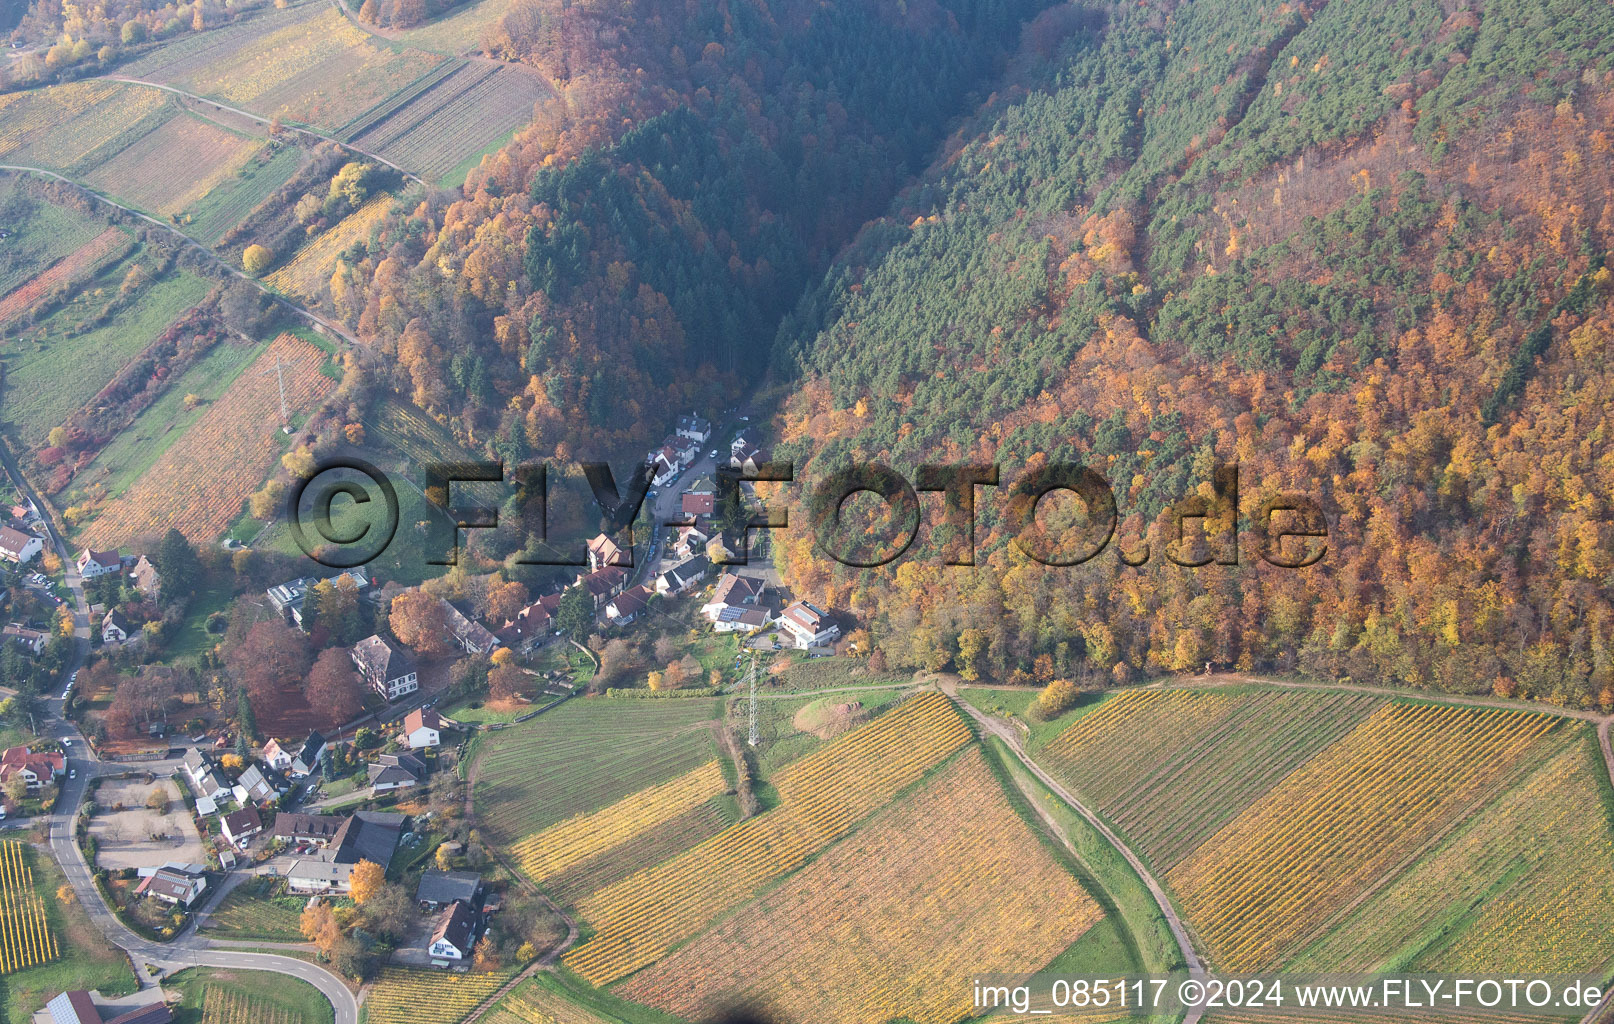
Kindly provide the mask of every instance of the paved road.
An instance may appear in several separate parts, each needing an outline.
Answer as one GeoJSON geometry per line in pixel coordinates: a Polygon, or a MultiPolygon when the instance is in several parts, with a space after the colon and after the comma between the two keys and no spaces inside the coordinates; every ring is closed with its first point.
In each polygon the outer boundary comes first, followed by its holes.
{"type": "MultiPolygon", "coordinates": [[[[1027,770],[1052,792],[1071,806],[1125,858],[1150,892],[1166,920],[1192,978],[1203,979],[1206,975],[1204,967],[1193,946],[1187,930],[1160,885],[1137,856],[1085,805],[1031,759],[1024,751],[1018,732],[1011,723],[985,714],[966,702],[957,698],[956,691],[948,693],[956,704],[991,734],[1000,738],[1027,770]]],[[[1204,1012],[1203,1007],[1194,1007],[1187,1011],[1183,1024],[1197,1024],[1204,1012]]]]}

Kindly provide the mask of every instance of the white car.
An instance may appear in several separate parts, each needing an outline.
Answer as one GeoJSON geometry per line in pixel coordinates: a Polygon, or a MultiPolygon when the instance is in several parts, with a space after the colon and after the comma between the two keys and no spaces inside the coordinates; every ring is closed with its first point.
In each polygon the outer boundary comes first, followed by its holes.
{"type": "Polygon", "coordinates": [[[62,742],[64,747],[71,747],[73,740],[69,737],[65,737],[62,742]]]}
{"type": "Polygon", "coordinates": [[[76,779],[76,769],[71,769],[69,772],[69,779],[76,779]]]}
{"type": "Polygon", "coordinates": [[[718,453],[715,449],[708,452],[708,457],[713,459],[717,458],[718,453]]]}

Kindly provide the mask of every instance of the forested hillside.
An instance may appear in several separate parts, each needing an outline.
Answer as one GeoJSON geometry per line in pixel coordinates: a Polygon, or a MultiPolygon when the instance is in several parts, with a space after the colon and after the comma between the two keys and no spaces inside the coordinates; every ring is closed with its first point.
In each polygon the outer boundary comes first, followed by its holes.
{"type": "Polygon", "coordinates": [[[375,349],[398,358],[397,388],[428,410],[454,416],[467,437],[497,436],[498,450],[511,459],[586,451],[601,455],[659,437],[673,407],[733,400],[738,384],[762,369],[780,316],[867,218],[878,215],[927,159],[974,89],[989,87],[1040,0],[932,0],[870,6],[782,1],[771,4],[518,4],[497,24],[487,45],[498,55],[532,64],[555,84],[560,97],[539,104],[536,123],[471,175],[463,195],[441,192],[389,222],[376,243],[340,269],[331,283],[331,302],[375,349]]]}
{"type": "Polygon", "coordinates": [[[923,461],[998,462],[1006,490],[1030,467],[1081,461],[1110,481],[1123,518],[1115,544],[1088,564],[1063,569],[1034,564],[1009,545],[998,491],[982,489],[979,568],[944,567],[936,549],[950,534],[925,528],[904,560],[883,570],[848,570],[814,552],[806,529],[784,535],[782,564],[797,587],[862,614],[889,663],[1018,677],[1118,680],[1215,664],[1464,691],[1492,689],[1574,705],[1614,704],[1614,558],[1610,272],[1602,264],[1614,237],[1609,121],[1614,111],[1614,9],[1554,0],[1143,3],[1039,17],[1005,87],[933,170],[860,237],[782,326],[776,370],[799,383],[782,417],[779,456],[795,458],[800,489],[851,459],[882,459],[909,476],[923,461]],[[1209,493],[1214,463],[1239,463],[1246,528],[1263,497],[1285,490],[1312,495],[1331,518],[1327,557],[1309,569],[1265,565],[1246,542],[1238,566],[1179,567],[1166,559],[1158,518],[1182,496],[1209,493]],[[1136,557],[1147,535],[1153,557],[1137,569],[1122,564],[1117,546],[1136,557]]]}

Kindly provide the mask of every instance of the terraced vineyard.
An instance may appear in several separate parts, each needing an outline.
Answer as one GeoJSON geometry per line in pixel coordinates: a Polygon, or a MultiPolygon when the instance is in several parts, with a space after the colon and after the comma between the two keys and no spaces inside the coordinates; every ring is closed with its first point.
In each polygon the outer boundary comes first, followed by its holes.
{"type": "Polygon", "coordinates": [[[57,943],[49,928],[44,908],[34,888],[32,871],[27,862],[24,844],[16,841],[0,841],[0,974],[6,974],[53,959],[58,955],[57,943]]]}
{"type": "Polygon", "coordinates": [[[294,411],[305,411],[336,385],[334,380],[320,372],[326,353],[290,334],[280,336],[251,367],[244,371],[205,415],[176,442],[120,498],[110,503],[82,532],[81,543],[93,546],[116,545],[129,536],[176,528],[197,543],[214,540],[241,511],[242,503],[279,458],[279,392],[275,370],[277,356],[284,364],[287,402],[294,411]]]}
{"type": "Polygon", "coordinates": [[[1469,823],[1334,926],[1293,961],[1297,970],[1369,971],[1407,965],[1412,969],[1446,973],[1598,973],[1614,962],[1614,824],[1602,809],[1600,777],[1606,770],[1589,728],[1576,725],[1561,747],[1524,779],[1500,795],[1469,823]]]}
{"type": "Polygon", "coordinates": [[[649,867],[580,901],[579,910],[598,929],[592,939],[566,956],[566,964],[594,985],[607,984],[661,958],[677,943],[701,931],[711,920],[749,899],[758,888],[798,868],[815,853],[846,834],[859,819],[883,805],[970,739],[970,732],[948,699],[928,692],[915,697],[788,767],[776,780],[781,806],[739,823],[668,862],[649,867]]]}
{"type": "Polygon", "coordinates": [[[161,90],[113,82],[93,80],[0,95],[0,161],[70,172],[82,161],[92,163],[91,154],[124,138],[132,143],[178,111],[177,104],[161,90]]]}
{"type": "Polygon", "coordinates": [[[770,1019],[868,1024],[904,1019],[926,1024],[950,1024],[972,1014],[969,989],[958,981],[976,972],[1028,973],[1042,968],[1104,916],[1101,908],[1051,855],[1013,811],[979,750],[970,750],[909,797],[882,810],[850,838],[834,846],[794,876],[662,962],[637,974],[615,992],[686,1019],[698,1019],[713,1006],[752,1005],[770,1019]]]}
{"type": "Polygon", "coordinates": [[[1037,756],[1064,783],[1095,802],[1145,856],[1162,868],[1169,868],[1306,760],[1342,736],[1385,701],[1371,696],[1266,690],[1253,693],[1226,693],[1183,690],[1127,691],[1105,700],[1048,743],[1037,756]]]}
{"type": "Polygon", "coordinates": [[[410,970],[390,967],[383,969],[366,996],[365,1007],[367,1024],[453,1024],[498,990],[513,975],[513,971],[461,974],[446,974],[434,971],[410,970]]]}
{"type": "Polygon", "coordinates": [[[573,1003],[546,987],[542,978],[534,978],[523,983],[499,1001],[483,1019],[486,1024],[611,1024],[606,1019],[598,1016],[573,1003]]]}
{"type": "Polygon", "coordinates": [[[1558,722],[1551,716],[1524,712],[1391,703],[1373,714],[1346,737],[1303,765],[1166,874],[1214,965],[1230,971],[1256,971],[1287,959],[1300,943],[1369,886],[1476,809],[1477,802],[1515,770],[1537,740],[1558,722]]]}

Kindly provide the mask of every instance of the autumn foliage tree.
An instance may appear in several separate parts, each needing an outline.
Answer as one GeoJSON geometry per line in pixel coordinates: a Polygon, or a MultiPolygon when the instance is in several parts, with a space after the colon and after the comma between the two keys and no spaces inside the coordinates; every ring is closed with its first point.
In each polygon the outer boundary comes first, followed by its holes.
{"type": "Polygon", "coordinates": [[[452,641],[443,604],[440,599],[419,589],[413,589],[400,594],[393,599],[390,611],[389,626],[395,637],[404,644],[421,653],[444,653],[452,649],[452,641]]]}
{"type": "Polygon", "coordinates": [[[363,707],[363,683],[345,648],[328,648],[319,654],[308,674],[304,687],[304,693],[311,707],[332,725],[338,725],[352,719],[363,707]]]}
{"type": "Polygon", "coordinates": [[[354,867],[350,878],[351,894],[356,904],[362,905],[380,892],[385,884],[385,870],[380,864],[367,860],[360,860],[354,867]]]}
{"type": "Polygon", "coordinates": [[[226,663],[254,703],[262,704],[273,700],[282,688],[299,684],[308,671],[313,657],[309,637],[278,619],[252,624],[242,641],[226,649],[226,663]]]}

